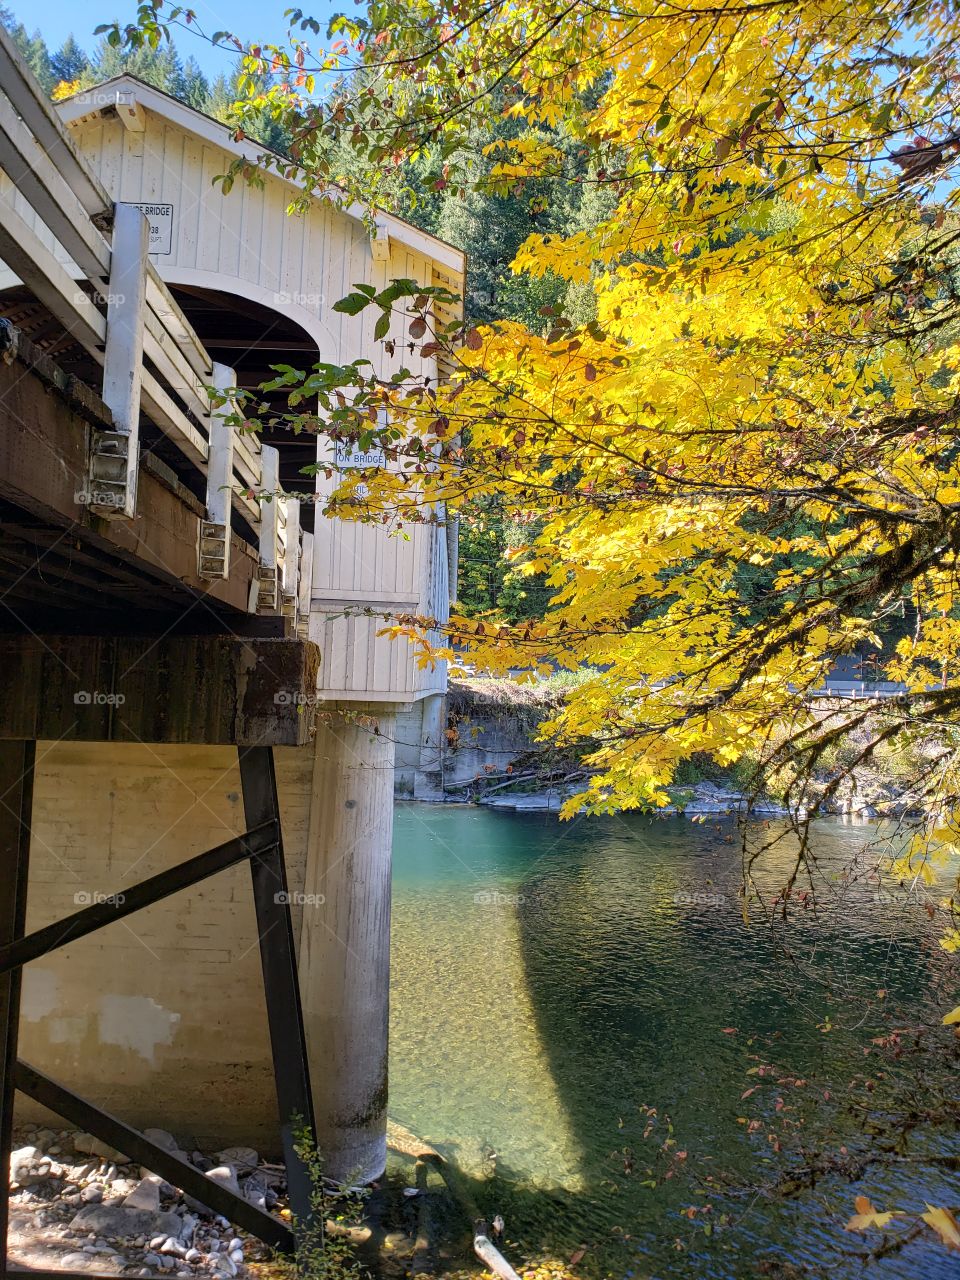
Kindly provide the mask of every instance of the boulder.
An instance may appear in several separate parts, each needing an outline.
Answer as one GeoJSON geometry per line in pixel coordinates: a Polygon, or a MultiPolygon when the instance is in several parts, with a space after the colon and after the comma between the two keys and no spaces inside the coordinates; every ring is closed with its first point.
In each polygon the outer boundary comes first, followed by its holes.
{"type": "Polygon", "coordinates": [[[30,1172],[40,1158],[38,1151],[34,1146],[28,1146],[12,1151],[10,1161],[10,1186],[24,1186],[38,1179],[30,1177],[30,1172]]]}
{"type": "Polygon", "coordinates": [[[140,1235],[155,1237],[161,1235],[166,1238],[179,1232],[181,1222],[177,1214],[170,1212],[157,1212],[124,1206],[91,1205],[84,1208],[69,1223],[72,1229],[113,1237],[134,1237],[140,1235]]]}

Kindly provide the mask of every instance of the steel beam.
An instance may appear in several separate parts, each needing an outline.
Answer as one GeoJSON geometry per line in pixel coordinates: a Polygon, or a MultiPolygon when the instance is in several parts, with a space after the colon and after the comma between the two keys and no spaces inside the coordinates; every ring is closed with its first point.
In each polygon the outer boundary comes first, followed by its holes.
{"type": "Polygon", "coordinates": [[[23,1061],[18,1061],[15,1070],[16,1087],[33,1099],[147,1168],[201,1203],[262,1240],[286,1252],[294,1249],[293,1233],[285,1224],[206,1176],[193,1166],[148,1139],[140,1132],[66,1088],[23,1061]]]}
{"type": "Polygon", "coordinates": [[[141,909],[194,885],[215,874],[276,846],[280,838],[279,825],[274,821],[268,821],[242,835],[130,887],[118,891],[104,901],[94,904],[25,937],[20,936],[0,947],[0,975],[25,964],[141,909]]]}
{"type": "MultiPolygon", "coordinates": [[[[25,925],[35,747],[34,741],[0,742],[0,887],[0,943],[9,944],[22,936],[25,925]]],[[[9,1214],[9,1173],[12,1142],[13,1109],[20,1005],[21,971],[17,969],[0,976],[0,1271],[6,1273],[9,1214]]]]}
{"type": "MultiPolygon", "coordinates": [[[[281,1132],[291,1210],[297,1223],[307,1223],[312,1213],[312,1186],[308,1170],[295,1149],[298,1127],[303,1127],[315,1143],[316,1133],[296,958],[282,840],[270,850],[250,859],[281,1132]]],[[[250,827],[268,822],[281,823],[272,747],[251,747],[238,750],[245,817],[250,827]]]]}

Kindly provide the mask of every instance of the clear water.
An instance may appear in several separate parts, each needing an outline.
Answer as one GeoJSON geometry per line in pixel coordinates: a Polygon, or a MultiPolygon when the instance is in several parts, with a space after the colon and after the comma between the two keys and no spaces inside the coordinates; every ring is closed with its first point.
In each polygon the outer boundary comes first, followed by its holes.
{"type": "MultiPolygon", "coordinates": [[[[860,1120],[846,1106],[875,1060],[864,1056],[872,1037],[950,1005],[952,969],[924,909],[877,892],[874,880],[844,875],[870,834],[868,827],[822,823],[815,834],[824,910],[799,909],[787,933],[742,918],[740,841],[733,822],[631,817],[560,823],[551,815],[403,804],[396,810],[390,1116],[458,1161],[482,1213],[504,1215],[512,1260],[547,1255],[565,1259],[587,1245],[577,1274],[640,1278],[862,1276],[868,1239],[842,1231],[856,1195],[865,1191],[879,1207],[957,1204],[955,1178],[928,1168],[877,1172],[859,1182],[833,1173],[792,1197],[757,1193],[796,1161],[797,1133],[818,1150],[860,1149],[860,1120]],[[810,1083],[792,1086],[755,1073],[766,1065],[810,1083]]],[[[935,1244],[920,1243],[869,1266],[871,1275],[922,1280],[958,1275],[958,1262],[935,1244]]],[[[769,902],[790,869],[793,845],[785,839],[766,857],[757,885],[769,902]]],[[[949,1136],[930,1132],[928,1143],[947,1143],[949,1136]]],[[[765,823],[756,838],[778,834],[765,823]]]]}

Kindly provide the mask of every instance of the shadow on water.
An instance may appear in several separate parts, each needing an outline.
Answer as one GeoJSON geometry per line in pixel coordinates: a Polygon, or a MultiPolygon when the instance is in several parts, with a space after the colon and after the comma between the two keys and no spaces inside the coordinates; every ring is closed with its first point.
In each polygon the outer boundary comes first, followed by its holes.
{"type": "MultiPolygon", "coordinates": [[[[791,1201],[714,1196],[706,1180],[771,1181],[782,1166],[767,1137],[785,1117],[766,1117],[756,1133],[738,1120],[758,1114],[758,1103],[741,1100],[757,1078],[746,1073],[774,1060],[797,1077],[842,1088],[862,1066],[862,1048],[887,1005],[916,1003],[930,987],[936,952],[914,914],[891,921],[870,895],[850,894],[815,924],[810,912],[790,935],[795,956],[788,960],[763,923],[745,927],[741,914],[739,845],[730,819],[696,826],[684,819],[585,819],[561,825],[553,817],[405,806],[400,810],[396,868],[392,1110],[400,1121],[438,1144],[466,1170],[481,1213],[503,1213],[515,1253],[567,1257],[588,1245],[579,1273],[629,1277],[856,1276],[863,1269],[853,1255],[860,1241],[842,1233],[857,1190],[846,1182],[791,1201]],[[732,1208],[737,1221],[721,1230],[719,1214],[732,1208]],[[683,1211],[709,1203],[714,1209],[689,1219],[683,1211]]],[[[915,1251],[871,1268],[876,1275],[938,1280],[953,1268],[937,1247],[915,1251]]],[[[845,864],[863,841],[863,830],[824,824],[816,846],[828,876],[845,864]]],[[[841,1107],[810,1097],[811,1084],[780,1106],[810,1111],[825,1140],[852,1123],[841,1107]]],[[[784,867],[772,865],[767,888],[776,893],[784,867]]]]}

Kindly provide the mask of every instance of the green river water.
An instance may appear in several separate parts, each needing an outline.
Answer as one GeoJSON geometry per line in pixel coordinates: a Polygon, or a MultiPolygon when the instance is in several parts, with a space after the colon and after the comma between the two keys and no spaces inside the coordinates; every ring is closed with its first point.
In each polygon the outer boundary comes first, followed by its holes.
{"type": "MultiPolygon", "coordinates": [[[[921,1243],[863,1268],[867,1238],[843,1232],[856,1195],[865,1191],[879,1207],[958,1204],[956,1176],[914,1166],[874,1171],[860,1183],[834,1173],[789,1198],[756,1193],[794,1161],[791,1124],[802,1119],[810,1145],[833,1150],[863,1142],[847,1103],[870,1065],[864,1052],[872,1037],[957,1004],[952,966],[923,907],[878,888],[874,876],[841,877],[872,833],[867,826],[824,821],[815,828],[823,910],[800,910],[787,935],[742,918],[740,837],[732,820],[630,817],[560,822],[552,815],[404,804],[397,808],[394,863],[390,1116],[458,1161],[484,1214],[503,1213],[512,1260],[548,1255],[563,1259],[588,1246],[577,1274],[627,1278],[872,1276],[925,1280],[958,1275],[960,1264],[935,1243],[921,1243]]],[[[761,893],[777,894],[791,854],[786,840],[769,854],[758,879],[761,893]]],[[[946,1148],[952,1135],[928,1133],[923,1141],[946,1148]]],[[[757,826],[764,839],[777,831],[769,823],[757,826]]]]}

